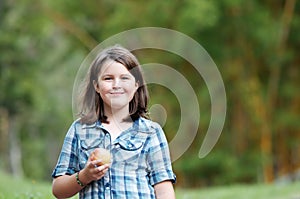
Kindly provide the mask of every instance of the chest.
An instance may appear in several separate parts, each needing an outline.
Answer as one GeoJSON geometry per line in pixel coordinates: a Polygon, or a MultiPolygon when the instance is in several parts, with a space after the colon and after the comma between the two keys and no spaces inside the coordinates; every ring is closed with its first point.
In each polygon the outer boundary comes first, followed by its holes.
{"type": "Polygon", "coordinates": [[[103,124],[103,125],[108,132],[109,132],[111,139],[112,142],[118,137],[122,134],[121,133],[128,129],[132,126],[132,123],[117,123],[111,122],[107,124],[103,124]]]}
{"type": "Polygon", "coordinates": [[[111,151],[112,159],[112,168],[117,172],[121,172],[123,173],[126,169],[126,172],[134,172],[138,170],[144,171],[147,166],[146,162],[147,158],[148,148],[152,145],[148,142],[151,140],[148,133],[132,131],[128,131],[124,132],[119,129],[121,128],[107,128],[105,127],[106,131],[103,130],[98,129],[97,131],[91,130],[85,132],[84,136],[80,136],[79,145],[79,156],[81,167],[84,167],[88,158],[92,152],[96,148],[105,148],[111,151]],[[110,131],[108,135],[107,131],[110,131]]]}

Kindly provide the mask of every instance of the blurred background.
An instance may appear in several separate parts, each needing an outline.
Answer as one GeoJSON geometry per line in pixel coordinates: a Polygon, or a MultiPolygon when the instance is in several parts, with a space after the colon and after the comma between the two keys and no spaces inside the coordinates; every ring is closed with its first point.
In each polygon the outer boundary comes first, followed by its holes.
{"type": "MultiPolygon", "coordinates": [[[[136,52],[141,63],[153,62],[166,64],[173,67],[186,77],[197,93],[201,115],[201,119],[197,137],[184,155],[173,163],[174,170],[178,177],[177,187],[189,188],[242,183],[255,183],[292,182],[300,179],[300,124],[299,120],[300,110],[300,95],[299,91],[300,79],[300,2],[295,0],[254,0],[250,1],[236,0],[163,0],[142,1],[126,0],[55,1],[45,0],[0,0],[0,170],[20,178],[24,177],[38,181],[51,181],[51,173],[56,163],[65,134],[73,120],[72,105],[72,92],[74,80],[81,63],[91,50],[104,40],[113,35],[132,28],[153,26],[167,28],[182,32],[195,40],[204,47],[216,63],[224,81],[227,98],[227,114],[224,129],[214,149],[205,158],[199,158],[198,153],[210,121],[210,98],[204,81],[186,61],[170,53],[150,49],[136,52]]],[[[152,104],[162,104],[168,113],[167,121],[164,127],[168,139],[172,139],[177,130],[180,119],[180,110],[175,96],[165,88],[158,86],[149,86],[152,104]]]]}

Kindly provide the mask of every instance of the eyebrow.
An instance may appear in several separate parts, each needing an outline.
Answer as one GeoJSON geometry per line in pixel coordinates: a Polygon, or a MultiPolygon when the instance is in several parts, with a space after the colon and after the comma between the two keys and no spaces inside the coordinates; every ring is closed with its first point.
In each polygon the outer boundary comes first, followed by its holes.
{"type": "MultiPolygon", "coordinates": [[[[127,73],[123,73],[119,76],[134,76],[129,72],[127,73]]],[[[99,75],[101,76],[114,76],[114,74],[108,73],[104,73],[104,74],[99,75]]]]}

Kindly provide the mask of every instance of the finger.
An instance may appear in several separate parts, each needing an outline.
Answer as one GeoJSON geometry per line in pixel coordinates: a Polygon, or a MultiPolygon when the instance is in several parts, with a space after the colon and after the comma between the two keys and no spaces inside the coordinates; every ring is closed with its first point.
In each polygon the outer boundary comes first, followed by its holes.
{"type": "Polygon", "coordinates": [[[101,171],[104,173],[105,174],[108,170],[108,168],[105,169],[101,171]]]}
{"type": "Polygon", "coordinates": [[[107,168],[109,168],[111,165],[111,163],[106,164],[102,165],[105,166],[107,168]]]}
{"type": "Polygon", "coordinates": [[[99,166],[97,168],[98,172],[100,172],[106,169],[106,166],[104,165],[99,166]]]}
{"type": "Polygon", "coordinates": [[[95,153],[91,153],[91,154],[88,159],[88,161],[93,161],[95,159],[94,154],[95,153]]]}
{"type": "Polygon", "coordinates": [[[96,165],[100,163],[96,161],[92,161],[87,163],[87,167],[90,169],[97,168],[98,166],[96,165]]]}
{"type": "MultiPolygon", "coordinates": [[[[101,170],[106,169],[110,167],[110,164],[102,164],[97,167],[101,170]]],[[[101,161],[101,163],[102,163],[102,162],[101,161]]]]}
{"type": "Polygon", "coordinates": [[[101,178],[106,175],[107,171],[108,173],[108,168],[105,169],[99,172],[99,177],[101,178]]]}
{"type": "Polygon", "coordinates": [[[95,166],[93,167],[98,167],[103,165],[102,160],[100,159],[98,160],[91,161],[93,162],[91,163],[95,166]]]}

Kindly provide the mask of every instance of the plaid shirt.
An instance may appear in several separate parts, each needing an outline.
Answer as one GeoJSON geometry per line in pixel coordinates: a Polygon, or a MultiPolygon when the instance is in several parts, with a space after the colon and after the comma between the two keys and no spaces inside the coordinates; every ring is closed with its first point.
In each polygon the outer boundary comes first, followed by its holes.
{"type": "Polygon", "coordinates": [[[75,121],[71,126],[65,138],[61,153],[59,157],[58,162],[52,174],[52,178],[62,175],[71,175],[79,171],[84,168],[90,154],[95,148],[102,147],[110,150],[112,155],[112,163],[110,168],[104,177],[97,181],[93,181],[80,191],[80,198],[121,199],[125,198],[132,199],[155,199],[155,197],[153,185],[166,180],[170,180],[174,183],[176,179],[172,169],[167,140],[161,127],[156,123],[143,118],[140,118],[134,122],[132,127],[121,133],[121,135],[112,142],[109,134],[99,122],[92,125],[81,124],[79,121],[75,121]]]}

